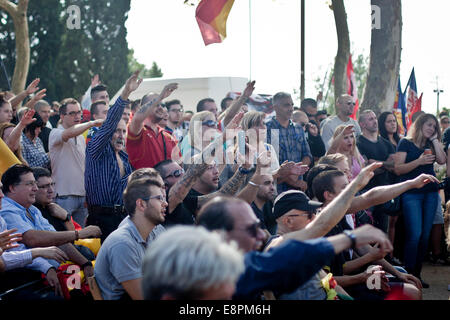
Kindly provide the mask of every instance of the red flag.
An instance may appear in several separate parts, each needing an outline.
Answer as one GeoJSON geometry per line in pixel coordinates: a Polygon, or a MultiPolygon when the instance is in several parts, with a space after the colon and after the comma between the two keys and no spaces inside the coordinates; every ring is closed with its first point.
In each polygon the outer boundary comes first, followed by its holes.
{"type": "MultiPolygon", "coordinates": [[[[414,68],[413,68],[407,85],[408,91],[406,103],[406,126],[408,131],[412,123],[412,115],[416,112],[421,110],[421,97],[420,99],[418,98],[416,81],[414,68]]],[[[406,88],[405,91],[406,93],[406,88]]]]}
{"type": "Polygon", "coordinates": [[[226,24],[229,13],[234,3],[234,0],[202,0],[199,4],[196,10],[196,19],[198,23],[205,45],[208,45],[214,43],[221,43],[226,36],[226,24]]]}
{"type": "Polygon", "coordinates": [[[347,66],[347,93],[351,96],[353,97],[353,101],[355,102],[353,113],[350,117],[356,120],[357,113],[359,109],[359,102],[358,98],[357,89],[356,79],[354,71],[352,62],[351,55],[349,55],[349,60],[347,66]]]}

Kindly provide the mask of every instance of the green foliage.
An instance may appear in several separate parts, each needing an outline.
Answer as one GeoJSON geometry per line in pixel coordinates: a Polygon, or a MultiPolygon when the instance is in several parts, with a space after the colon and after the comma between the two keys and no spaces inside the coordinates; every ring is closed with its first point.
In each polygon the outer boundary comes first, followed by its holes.
{"type": "MultiPolygon", "coordinates": [[[[323,91],[323,96],[324,102],[320,103],[319,106],[320,110],[324,106],[329,114],[335,114],[334,106],[335,108],[334,86],[332,81],[334,70],[331,66],[331,69],[328,71],[326,79],[320,78],[322,77],[318,77],[313,81],[316,83],[315,88],[319,91],[323,91]],[[323,82],[325,84],[323,87],[323,82]]],[[[356,55],[352,54],[353,60],[353,64],[355,75],[356,80],[358,87],[358,98],[361,103],[363,97],[364,89],[367,80],[369,61],[369,57],[363,54],[359,54],[355,60],[354,56],[356,55]]]]}
{"type": "Polygon", "coordinates": [[[136,58],[134,56],[134,50],[130,48],[128,56],[128,65],[130,73],[134,72],[137,70],[141,70],[140,77],[145,78],[156,78],[163,77],[163,72],[162,74],[161,70],[156,63],[157,62],[153,62],[152,67],[151,69],[147,69],[145,65],[138,62],[136,58]]]}

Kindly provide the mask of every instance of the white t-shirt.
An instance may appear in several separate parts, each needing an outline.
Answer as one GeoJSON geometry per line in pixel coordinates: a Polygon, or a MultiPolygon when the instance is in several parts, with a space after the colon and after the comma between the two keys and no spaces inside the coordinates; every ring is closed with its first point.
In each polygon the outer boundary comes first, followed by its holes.
{"type": "Polygon", "coordinates": [[[60,124],[58,128],[51,130],[49,137],[49,153],[51,161],[52,174],[52,178],[55,183],[55,191],[57,195],[62,196],[72,195],[81,196],[85,196],[84,176],[85,168],[85,154],[86,144],[83,135],[80,135],[75,138],[70,138],[67,142],[63,142],[62,135],[65,129],[60,124]]]}

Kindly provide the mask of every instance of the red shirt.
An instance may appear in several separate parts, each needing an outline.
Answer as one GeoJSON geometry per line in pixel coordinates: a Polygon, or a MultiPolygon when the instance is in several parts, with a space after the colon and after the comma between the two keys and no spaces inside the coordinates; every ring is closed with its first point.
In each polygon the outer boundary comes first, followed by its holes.
{"type": "Polygon", "coordinates": [[[164,160],[171,159],[173,150],[177,145],[177,140],[162,128],[158,126],[158,131],[156,134],[149,126],[145,126],[138,135],[134,135],[128,130],[126,145],[126,149],[129,157],[130,162],[134,169],[147,168],[152,168],[158,163],[164,160]]]}

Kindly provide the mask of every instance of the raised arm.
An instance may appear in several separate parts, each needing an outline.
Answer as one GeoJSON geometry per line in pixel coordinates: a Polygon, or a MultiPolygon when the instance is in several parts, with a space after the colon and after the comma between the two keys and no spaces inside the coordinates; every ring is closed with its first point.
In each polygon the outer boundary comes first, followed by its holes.
{"type": "Polygon", "coordinates": [[[407,191],[415,188],[419,189],[429,183],[434,182],[439,183],[439,181],[436,177],[426,174],[422,174],[414,179],[392,185],[389,185],[376,187],[361,195],[353,199],[350,208],[348,209],[348,213],[354,213],[367,208],[384,203],[398,196],[407,191]]]}
{"type": "Polygon", "coordinates": [[[373,176],[373,171],[382,165],[382,163],[374,163],[362,169],[360,173],[330,204],[326,206],[316,218],[304,229],[286,234],[284,236],[284,240],[288,239],[305,240],[324,236],[342,219],[347,212],[353,198],[355,194],[365,186],[373,176]]]}
{"type": "Polygon", "coordinates": [[[327,152],[326,151],[326,155],[338,153],[338,149],[345,135],[350,135],[348,134],[354,133],[354,125],[347,125],[342,132],[335,137],[336,138],[331,138],[331,144],[329,144],[329,148],[327,152]]]}
{"type": "Polygon", "coordinates": [[[432,142],[436,155],[436,162],[441,165],[445,164],[447,159],[446,160],[446,155],[444,151],[442,143],[441,143],[437,137],[437,134],[436,134],[430,138],[431,143],[432,142]]]}
{"type": "Polygon", "coordinates": [[[150,101],[142,106],[135,114],[129,126],[129,130],[132,134],[137,135],[141,132],[145,119],[150,115],[151,111],[151,107],[157,105],[161,103],[163,99],[167,98],[172,92],[178,88],[178,83],[172,83],[167,85],[166,85],[160,94],[157,98],[150,101]]]}
{"type": "Polygon", "coordinates": [[[239,98],[235,100],[231,106],[225,111],[225,114],[223,120],[223,126],[226,127],[241,109],[242,106],[251,95],[252,95],[255,88],[255,81],[252,81],[247,83],[246,87],[243,93],[239,98]]]}
{"type": "Polygon", "coordinates": [[[66,142],[71,138],[77,137],[78,136],[82,134],[87,130],[93,127],[100,127],[103,123],[106,120],[102,119],[96,119],[98,120],[94,120],[84,123],[78,124],[69,128],[64,130],[62,134],[62,139],[65,143],[66,142]]]}
{"type": "Polygon", "coordinates": [[[108,111],[107,118],[94,137],[89,143],[87,147],[86,151],[92,154],[94,158],[99,155],[110,141],[116,129],[118,124],[122,117],[123,111],[126,105],[129,104],[128,98],[131,93],[137,89],[142,82],[138,77],[140,71],[136,71],[126,82],[123,90],[120,97],[116,101],[112,107],[108,111]]]}
{"type": "Polygon", "coordinates": [[[32,94],[38,90],[38,85],[40,81],[40,79],[36,77],[26,89],[20,93],[10,100],[11,105],[14,111],[16,109],[26,97],[32,94]]]}
{"type": "Polygon", "coordinates": [[[20,147],[20,140],[22,133],[26,126],[36,121],[38,119],[33,118],[34,114],[35,114],[35,110],[28,110],[22,118],[17,126],[13,129],[11,133],[5,140],[5,142],[8,146],[13,152],[19,149],[20,147]]]}

